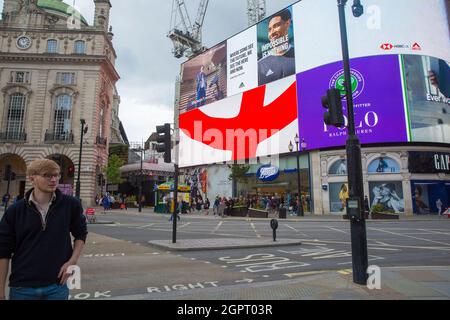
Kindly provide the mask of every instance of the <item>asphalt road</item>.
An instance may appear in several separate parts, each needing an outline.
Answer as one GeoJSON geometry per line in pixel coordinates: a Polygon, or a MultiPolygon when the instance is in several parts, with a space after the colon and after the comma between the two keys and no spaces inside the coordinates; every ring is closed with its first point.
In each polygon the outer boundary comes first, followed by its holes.
{"type": "MultiPolygon", "coordinates": [[[[243,285],[250,286],[260,283],[286,280],[331,270],[344,274],[351,272],[350,226],[348,222],[312,221],[289,221],[279,220],[278,238],[302,239],[302,245],[295,246],[183,252],[157,249],[147,243],[151,240],[172,240],[172,225],[168,220],[168,216],[138,216],[109,213],[99,216],[101,220],[114,221],[109,225],[89,225],[90,237],[80,264],[83,272],[82,289],[72,291],[72,299],[87,299],[149,293],[157,298],[174,291],[183,291],[201,288],[219,288],[231,285],[243,285]]],[[[448,266],[450,262],[450,220],[419,221],[367,222],[369,264],[381,267],[394,266],[448,266]]],[[[254,221],[214,218],[206,219],[184,216],[178,225],[177,241],[181,242],[185,239],[249,238],[272,237],[272,231],[267,220],[254,221]]]]}

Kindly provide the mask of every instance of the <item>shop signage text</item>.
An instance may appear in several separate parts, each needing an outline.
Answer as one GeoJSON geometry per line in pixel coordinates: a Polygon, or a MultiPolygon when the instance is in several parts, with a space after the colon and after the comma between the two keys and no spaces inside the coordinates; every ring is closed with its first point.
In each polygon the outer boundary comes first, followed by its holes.
{"type": "Polygon", "coordinates": [[[270,165],[265,165],[258,169],[257,174],[258,179],[265,182],[268,182],[276,180],[279,176],[280,172],[278,167],[270,165]]]}
{"type": "Polygon", "coordinates": [[[420,152],[409,152],[409,171],[412,173],[445,173],[450,174],[450,153],[420,152]]]}

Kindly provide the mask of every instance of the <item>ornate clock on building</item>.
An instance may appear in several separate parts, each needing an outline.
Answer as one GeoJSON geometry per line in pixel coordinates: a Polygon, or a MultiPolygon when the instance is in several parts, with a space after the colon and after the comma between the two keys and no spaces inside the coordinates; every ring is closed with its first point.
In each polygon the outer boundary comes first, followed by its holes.
{"type": "Polygon", "coordinates": [[[31,39],[29,37],[25,36],[22,36],[17,39],[17,45],[19,48],[20,49],[24,50],[28,49],[31,45],[31,39]]]}

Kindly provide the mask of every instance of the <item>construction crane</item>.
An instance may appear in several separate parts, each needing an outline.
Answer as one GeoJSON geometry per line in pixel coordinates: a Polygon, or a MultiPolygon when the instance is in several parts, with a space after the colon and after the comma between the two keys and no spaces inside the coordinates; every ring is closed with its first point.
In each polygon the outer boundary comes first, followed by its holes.
{"type": "MultiPolygon", "coordinates": [[[[181,58],[185,56],[189,58],[205,51],[206,49],[202,43],[202,28],[208,5],[209,0],[200,0],[199,6],[196,19],[193,25],[192,24],[186,7],[185,0],[173,0],[171,20],[171,29],[167,36],[171,39],[174,45],[173,53],[176,58],[181,58]]],[[[265,17],[266,13],[266,0],[247,0],[247,5],[248,25],[251,26],[257,23],[265,17]]]]}
{"type": "Polygon", "coordinates": [[[192,24],[186,7],[185,0],[173,0],[171,22],[171,29],[168,36],[172,41],[174,45],[173,53],[176,58],[180,58],[184,56],[189,58],[207,50],[202,44],[202,27],[204,20],[209,0],[200,0],[200,2],[195,22],[192,24]]]}
{"type": "Polygon", "coordinates": [[[257,23],[261,20],[266,16],[266,1],[264,0],[247,0],[247,8],[248,22],[248,26],[251,26],[257,23]]]}

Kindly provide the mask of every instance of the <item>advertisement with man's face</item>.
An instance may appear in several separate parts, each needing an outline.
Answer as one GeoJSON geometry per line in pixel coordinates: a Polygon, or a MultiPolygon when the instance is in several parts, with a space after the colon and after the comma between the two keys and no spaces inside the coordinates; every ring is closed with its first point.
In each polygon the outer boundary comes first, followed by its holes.
{"type": "Polygon", "coordinates": [[[180,105],[179,103],[180,114],[223,99],[227,96],[227,50],[226,41],[188,61],[182,65],[182,72],[180,94],[180,105]]]}
{"type": "Polygon", "coordinates": [[[431,57],[423,56],[404,55],[402,58],[406,86],[405,90],[408,103],[411,135],[411,141],[418,142],[450,142],[450,68],[449,63],[443,60],[431,57]]]}
{"type": "Polygon", "coordinates": [[[376,205],[381,205],[382,211],[396,213],[403,213],[405,209],[405,205],[404,200],[402,182],[400,181],[383,181],[379,182],[369,182],[370,198],[370,208],[376,205]]]}
{"type": "Polygon", "coordinates": [[[294,21],[292,13],[292,6],[285,9],[260,22],[257,27],[258,41],[258,84],[263,85],[278,80],[296,73],[295,64],[294,35],[294,21]]]}
{"type": "MultiPolygon", "coordinates": [[[[378,56],[354,59],[351,62],[351,73],[354,104],[355,126],[357,134],[362,143],[401,142],[407,142],[406,126],[400,67],[398,55],[391,56],[378,56]]],[[[308,149],[316,149],[325,147],[345,145],[347,137],[347,127],[337,128],[324,124],[323,116],[326,110],[321,104],[322,98],[330,88],[340,89],[344,97],[344,77],[342,63],[333,63],[297,75],[297,81],[300,135],[307,143],[308,149]]],[[[347,117],[346,101],[343,97],[344,116],[347,117]]]]}

